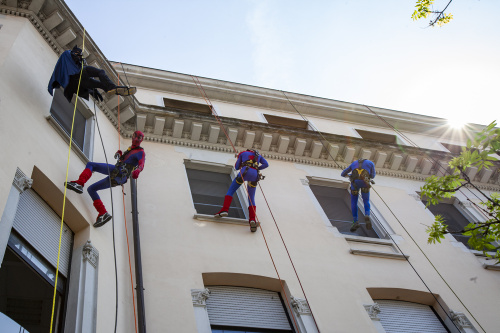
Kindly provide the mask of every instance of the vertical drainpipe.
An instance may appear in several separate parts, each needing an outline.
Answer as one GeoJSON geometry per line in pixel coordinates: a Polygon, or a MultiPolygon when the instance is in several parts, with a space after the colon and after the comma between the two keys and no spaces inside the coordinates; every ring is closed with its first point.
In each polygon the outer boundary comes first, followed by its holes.
{"type": "Polygon", "coordinates": [[[133,229],[134,247],[135,267],[136,283],[137,303],[138,319],[138,331],[141,333],[146,333],[146,327],[144,299],[143,277],[142,274],[142,265],[140,244],[139,225],[137,205],[137,185],[135,179],[131,178],[130,181],[131,194],[132,212],[133,229]]]}

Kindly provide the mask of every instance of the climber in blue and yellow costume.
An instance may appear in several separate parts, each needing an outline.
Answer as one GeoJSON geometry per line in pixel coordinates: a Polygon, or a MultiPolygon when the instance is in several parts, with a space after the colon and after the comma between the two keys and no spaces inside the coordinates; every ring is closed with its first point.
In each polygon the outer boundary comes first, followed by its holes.
{"type": "Polygon", "coordinates": [[[359,228],[358,215],[358,207],[357,207],[360,189],[364,205],[366,229],[372,230],[372,226],[370,216],[370,198],[369,191],[371,187],[371,183],[376,174],[375,170],[375,166],[372,161],[365,159],[359,159],[350,164],[347,168],[342,171],[341,176],[344,177],[349,177],[351,182],[351,207],[353,218],[353,223],[350,229],[351,232],[355,232],[359,228]]]}
{"type": "Polygon", "coordinates": [[[237,176],[233,181],[224,199],[223,207],[219,212],[215,214],[215,217],[224,217],[228,216],[228,211],[232,201],[234,193],[242,185],[244,181],[247,181],[247,187],[249,198],[249,205],[248,209],[249,215],[249,222],[251,231],[254,232],[257,230],[257,223],[255,217],[256,213],[255,196],[256,187],[261,177],[259,170],[263,170],[269,166],[268,162],[259,154],[257,150],[249,149],[240,153],[235,164],[235,169],[240,171],[237,176]]]}

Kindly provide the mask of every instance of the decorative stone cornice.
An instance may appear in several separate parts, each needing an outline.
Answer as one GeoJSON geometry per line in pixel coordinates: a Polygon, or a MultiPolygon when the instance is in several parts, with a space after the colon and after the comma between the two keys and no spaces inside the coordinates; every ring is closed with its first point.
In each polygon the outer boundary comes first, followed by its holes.
{"type": "Polygon", "coordinates": [[[365,309],[368,314],[370,318],[370,319],[379,321],[381,319],[377,316],[380,312],[381,311],[379,306],[378,303],[374,303],[372,304],[364,304],[365,309]]]}
{"type": "Polygon", "coordinates": [[[62,54],[62,49],[60,45],[56,42],[55,38],[50,31],[47,30],[43,24],[40,18],[31,11],[25,8],[17,8],[5,6],[3,1],[0,5],[0,14],[10,15],[15,16],[24,17],[28,19],[54,51],[58,54],[62,54]]]}
{"type": "Polygon", "coordinates": [[[469,329],[475,331],[473,332],[477,332],[477,331],[472,324],[465,315],[464,313],[460,312],[456,312],[452,310],[450,310],[450,316],[452,320],[457,327],[462,330],[469,329]]]}
{"type": "Polygon", "coordinates": [[[194,306],[200,306],[205,307],[206,305],[206,301],[209,297],[210,293],[209,289],[205,288],[206,289],[193,289],[191,290],[192,300],[194,306]]]}
{"type": "Polygon", "coordinates": [[[99,253],[96,248],[92,245],[90,240],[88,240],[84,246],[82,250],[83,258],[84,262],[85,260],[88,261],[95,269],[97,266],[99,257],[99,253]]]}
{"type": "Polygon", "coordinates": [[[293,296],[291,298],[292,301],[291,302],[292,306],[296,312],[297,314],[304,315],[310,315],[311,313],[311,311],[306,299],[298,298],[297,298],[293,296]]]}

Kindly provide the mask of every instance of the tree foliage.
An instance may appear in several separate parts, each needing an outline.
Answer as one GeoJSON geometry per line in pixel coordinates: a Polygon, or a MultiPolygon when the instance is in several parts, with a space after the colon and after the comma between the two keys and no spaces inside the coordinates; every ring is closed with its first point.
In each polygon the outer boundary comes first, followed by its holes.
{"type": "Polygon", "coordinates": [[[443,10],[434,10],[431,8],[435,0],[417,0],[415,7],[416,8],[411,17],[415,20],[426,18],[430,16],[431,18],[429,26],[436,26],[434,25],[442,26],[450,22],[454,15],[445,13],[445,11],[453,0],[450,0],[443,10]]]}
{"type": "MultiPolygon", "coordinates": [[[[483,202],[481,204],[471,203],[481,210],[487,218],[484,222],[475,222],[468,224],[462,231],[456,232],[470,237],[468,243],[471,248],[482,251],[486,255],[495,259],[500,262],[500,226],[500,194],[496,193],[488,195],[475,186],[465,172],[468,167],[477,167],[479,171],[484,168],[489,169],[496,159],[491,155],[500,153],[500,128],[495,128],[495,121],[476,134],[474,140],[469,140],[459,156],[452,159],[449,164],[452,173],[441,177],[432,176],[426,179],[425,185],[421,189],[421,197],[427,199],[427,206],[437,204],[443,199],[451,197],[464,186],[472,187],[481,194],[483,202]],[[492,256],[486,252],[496,252],[492,256]]],[[[437,215],[434,222],[427,230],[429,235],[428,242],[432,243],[441,242],[445,234],[453,232],[448,231],[446,222],[441,215],[437,215]]]]}

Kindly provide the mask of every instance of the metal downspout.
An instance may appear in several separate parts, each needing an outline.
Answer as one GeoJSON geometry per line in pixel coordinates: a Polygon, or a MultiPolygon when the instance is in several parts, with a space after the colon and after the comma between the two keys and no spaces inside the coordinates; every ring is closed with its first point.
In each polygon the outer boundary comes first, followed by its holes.
{"type": "Polygon", "coordinates": [[[139,225],[137,205],[137,185],[135,179],[131,178],[130,181],[131,194],[132,212],[133,231],[134,247],[135,268],[136,282],[137,305],[138,317],[138,331],[141,333],[146,333],[146,320],[145,316],[144,295],[141,253],[140,244],[139,225]]]}

